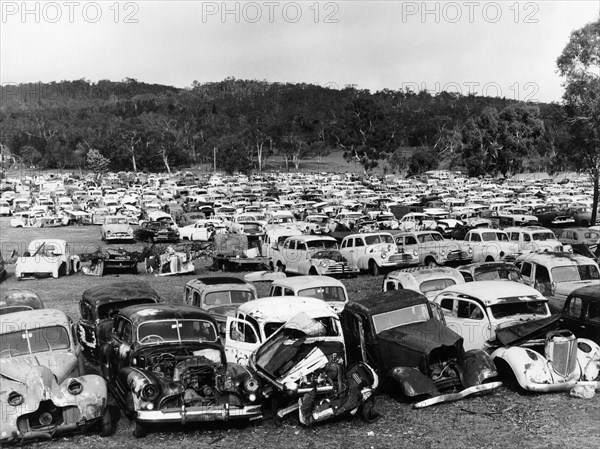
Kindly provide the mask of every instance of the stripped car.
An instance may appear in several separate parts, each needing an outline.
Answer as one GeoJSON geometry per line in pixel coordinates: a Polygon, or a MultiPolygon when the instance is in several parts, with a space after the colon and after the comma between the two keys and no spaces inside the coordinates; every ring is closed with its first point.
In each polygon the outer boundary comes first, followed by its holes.
{"type": "Polygon", "coordinates": [[[167,246],[163,247],[155,247],[155,254],[148,257],[144,260],[144,265],[146,273],[153,273],[157,276],[165,276],[194,273],[195,267],[191,253],[187,247],[182,247],[182,250],[177,250],[172,246],[167,246]]]}
{"type": "Polygon", "coordinates": [[[135,421],[134,436],[138,438],[146,435],[148,427],[160,423],[177,423],[184,424],[192,422],[221,421],[236,419],[259,419],[262,415],[259,399],[261,384],[246,368],[236,364],[226,362],[224,351],[219,339],[215,320],[208,314],[195,307],[185,305],[157,304],[132,306],[121,310],[115,315],[112,337],[102,348],[100,357],[103,376],[110,381],[111,392],[126,414],[135,421]]]}
{"type": "Polygon", "coordinates": [[[108,400],[106,383],[100,376],[84,373],[80,347],[72,331],[72,320],[61,311],[53,309],[41,309],[10,313],[10,320],[3,318],[0,332],[0,374],[2,378],[2,388],[0,392],[0,443],[22,442],[40,439],[48,439],[64,433],[93,428],[97,428],[102,436],[108,436],[114,432],[110,413],[107,408],[108,400]]]}
{"type": "Polygon", "coordinates": [[[113,319],[119,310],[132,305],[145,304],[154,304],[159,302],[160,298],[157,292],[144,282],[129,282],[125,281],[96,286],[84,291],[79,304],[80,318],[77,324],[77,333],[83,348],[84,355],[89,361],[98,362],[99,350],[110,338],[112,329],[113,319]]]}
{"type": "Polygon", "coordinates": [[[50,276],[57,278],[62,275],[66,275],[78,272],[80,267],[80,260],[79,256],[71,255],[69,246],[64,240],[56,239],[37,239],[31,241],[26,252],[17,259],[15,270],[15,278],[20,279],[31,276],[50,276]]]}
{"type": "Polygon", "coordinates": [[[437,307],[423,295],[414,291],[405,289],[372,294],[358,301],[350,301],[341,313],[340,317],[346,343],[348,362],[369,360],[388,389],[398,391],[410,398],[427,395],[432,397],[413,405],[417,408],[466,397],[473,394],[492,390],[500,386],[502,382],[492,381],[498,374],[490,356],[482,350],[477,349],[464,352],[463,338],[446,326],[440,311],[434,311],[437,307]],[[462,390],[457,393],[441,394],[445,389],[456,388],[462,390]]]}

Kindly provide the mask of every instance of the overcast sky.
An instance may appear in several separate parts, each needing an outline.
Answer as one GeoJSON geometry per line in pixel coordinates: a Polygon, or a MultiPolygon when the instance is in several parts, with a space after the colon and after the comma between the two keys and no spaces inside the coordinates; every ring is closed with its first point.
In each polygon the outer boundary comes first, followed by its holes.
{"type": "Polygon", "coordinates": [[[555,62],[567,42],[571,32],[598,18],[600,11],[600,0],[580,1],[493,2],[481,1],[434,2],[408,1],[341,1],[325,2],[305,1],[210,2],[192,1],[82,1],[26,2],[1,0],[0,79],[2,83],[43,82],[78,79],[119,81],[127,77],[146,82],[188,87],[196,80],[202,83],[221,80],[227,77],[296,83],[303,82],[338,87],[350,84],[369,90],[412,88],[416,90],[473,92],[524,100],[561,101],[562,89],[555,62]]]}

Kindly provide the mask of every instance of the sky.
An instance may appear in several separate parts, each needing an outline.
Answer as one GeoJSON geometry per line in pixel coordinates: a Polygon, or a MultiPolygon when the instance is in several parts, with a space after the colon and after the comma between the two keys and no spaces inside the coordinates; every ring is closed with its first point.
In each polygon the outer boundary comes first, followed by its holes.
{"type": "Polygon", "coordinates": [[[568,41],[571,32],[598,18],[600,14],[600,0],[578,1],[461,1],[451,2],[391,1],[276,1],[236,2],[208,1],[95,1],[69,0],[52,2],[0,0],[0,80],[2,84],[86,79],[95,82],[104,79],[116,81],[132,78],[145,82],[188,87],[195,81],[202,83],[219,81],[229,77],[287,83],[311,83],[334,88],[350,85],[373,91],[403,89],[458,92],[544,102],[561,101],[563,89],[556,68],[556,60],[568,41]]]}

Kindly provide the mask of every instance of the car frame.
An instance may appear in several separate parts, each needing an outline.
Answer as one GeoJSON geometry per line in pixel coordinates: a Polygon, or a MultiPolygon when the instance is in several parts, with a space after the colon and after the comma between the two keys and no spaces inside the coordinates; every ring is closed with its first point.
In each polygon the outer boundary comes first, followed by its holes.
{"type": "Polygon", "coordinates": [[[407,231],[394,234],[394,239],[400,252],[417,252],[419,259],[419,264],[431,267],[439,265],[458,265],[472,262],[472,249],[467,247],[457,241],[444,239],[439,232],[431,230],[421,230],[419,231],[407,231]]]}

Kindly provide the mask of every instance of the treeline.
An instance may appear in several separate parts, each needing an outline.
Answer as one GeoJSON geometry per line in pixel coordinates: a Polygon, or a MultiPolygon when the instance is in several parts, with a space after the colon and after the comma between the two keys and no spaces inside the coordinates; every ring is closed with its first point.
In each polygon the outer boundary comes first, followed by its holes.
{"type": "Polygon", "coordinates": [[[530,169],[554,171],[568,168],[569,161],[560,158],[569,142],[566,116],[562,106],[555,104],[532,104],[507,99],[455,94],[384,90],[373,93],[350,86],[337,90],[310,84],[286,84],[228,78],[220,82],[202,84],[194,82],[190,88],[182,89],[127,79],[121,82],[101,81],[94,83],[84,80],[2,86],[0,93],[0,139],[24,165],[40,168],[84,168],[91,150],[97,150],[108,162],[107,169],[114,170],[170,171],[183,166],[216,163],[217,168],[230,172],[262,171],[272,156],[282,157],[288,169],[299,167],[302,159],[323,157],[333,150],[343,150],[345,159],[362,165],[366,171],[380,165],[387,171],[416,173],[441,167],[464,169],[471,175],[515,173],[530,169]]]}

